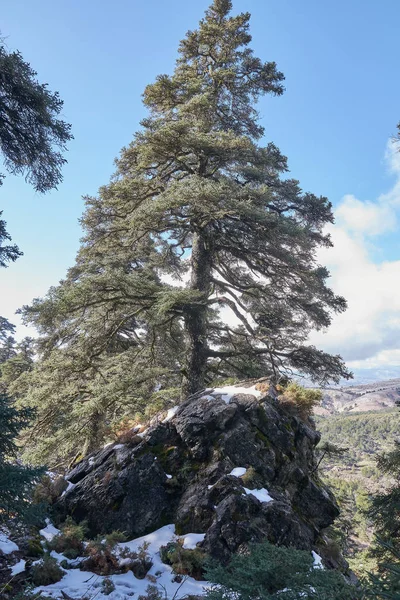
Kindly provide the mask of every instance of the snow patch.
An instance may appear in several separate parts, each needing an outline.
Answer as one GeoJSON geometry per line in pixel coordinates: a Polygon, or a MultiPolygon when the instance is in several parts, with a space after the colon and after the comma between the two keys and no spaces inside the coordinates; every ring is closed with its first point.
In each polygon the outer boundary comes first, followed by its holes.
{"type": "Polygon", "coordinates": [[[166,418],[162,421],[164,423],[170,421],[176,413],[179,407],[180,406],[174,406],[168,410],[166,418]]]}
{"type": "Polygon", "coordinates": [[[312,554],[314,561],[313,565],[314,569],[324,569],[324,567],[322,563],[322,558],[314,551],[312,551],[312,554]]]}
{"type": "Polygon", "coordinates": [[[68,482],[68,487],[62,492],[61,497],[62,497],[68,493],[77,486],[74,484],[70,482],[68,482]]]}
{"type": "Polygon", "coordinates": [[[125,445],[123,444],[118,444],[114,446],[114,450],[115,450],[125,447],[125,445]]]}
{"type": "Polygon", "coordinates": [[[236,467],[228,474],[236,477],[241,477],[246,474],[247,470],[246,468],[242,467],[236,467]]]}
{"type": "Polygon", "coordinates": [[[11,573],[13,577],[22,572],[25,570],[26,561],[22,559],[19,562],[12,566],[11,571],[11,573]]]}
{"type": "Polygon", "coordinates": [[[246,494],[255,496],[260,502],[269,502],[273,500],[273,499],[265,488],[250,490],[251,489],[244,488],[246,494]]]}
{"type": "MultiPolygon", "coordinates": [[[[67,569],[64,576],[60,582],[46,586],[37,587],[32,593],[37,594],[41,591],[45,594],[61,600],[63,597],[62,592],[75,600],[79,600],[83,597],[96,598],[96,600],[126,600],[131,597],[138,598],[139,595],[146,595],[146,589],[152,582],[147,578],[138,580],[131,571],[123,574],[111,575],[110,577],[116,589],[108,595],[102,593],[102,583],[105,577],[77,569],[67,569]]],[[[183,584],[175,581],[171,566],[162,563],[159,552],[161,547],[172,541],[176,541],[175,524],[169,524],[145,536],[117,545],[116,553],[124,548],[137,552],[144,544],[148,544],[147,551],[153,563],[148,575],[155,579],[155,584],[164,598],[180,598],[191,595],[196,596],[204,595],[205,591],[211,585],[205,581],[197,581],[190,577],[185,578],[183,584]]],[[[192,533],[184,536],[184,548],[195,547],[198,542],[203,540],[205,535],[192,533]]],[[[59,562],[63,559],[63,555],[51,552],[59,562]]]]}
{"type": "Polygon", "coordinates": [[[166,474],[166,476],[168,479],[172,479],[172,475],[170,474],[166,474]]]}
{"type": "Polygon", "coordinates": [[[47,541],[51,541],[53,538],[61,533],[60,530],[53,526],[49,519],[47,517],[46,522],[46,527],[42,529],[39,531],[40,535],[46,539],[47,541]]]}
{"type": "Polygon", "coordinates": [[[185,535],[183,544],[183,548],[186,549],[195,549],[198,543],[202,542],[205,538],[205,534],[203,533],[200,534],[193,533],[185,535]]]}
{"type": "MultiPolygon", "coordinates": [[[[250,387],[236,386],[232,385],[218,388],[208,389],[204,391],[210,392],[215,399],[215,395],[221,395],[222,399],[225,403],[229,404],[231,400],[235,395],[242,394],[253,395],[257,398],[263,397],[261,392],[255,388],[255,385],[250,387]]],[[[209,397],[210,393],[206,396],[209,397]]]]}
{"type": "Polygon", "coordinates": [[[11,553],[19,550],[19,547],[15,543],[10,540],[8,536],[4,532],[0,532],[0,551],[2,551],[4,555],[5,554],[9,554],[11,553]]]}

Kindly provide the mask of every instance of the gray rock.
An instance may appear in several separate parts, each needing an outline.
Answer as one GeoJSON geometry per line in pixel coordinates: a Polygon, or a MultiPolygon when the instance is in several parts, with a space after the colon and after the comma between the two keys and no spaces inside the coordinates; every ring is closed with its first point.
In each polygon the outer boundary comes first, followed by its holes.
{"type": "Polygon", "coordinates": [[[112,445],[78,464],[67,477],[75,486],[57,500],[55,508],[60,520],[71,514],[77,521],[86,519],[93,534],[108,533],[116,529],[124,531],[130,539],[174,522],[178,534],[194,532],[207,534],[202,545],[207,552],[223,561],[227,561],[233,553],[251,541],[269,540],[274,543],[289,545],[304,549],[314,548],[324,529],[331,524],[339,511],[334,499],[318,478],[313,450],[320,438],[314,427],[287,413],[268,390],[261,399],[250,393],[238,393],[227,404],[217,392],[200,394],[184,402],[171,420],[154,424],[134,445],[112,445]],[[273,500],[262,503],[255,495],[246,493],[244,487],[251,490],[265,488],[273,500]],[[248,471],[243,479],[229,474],[236,467],[245,467],[248,471]]]}

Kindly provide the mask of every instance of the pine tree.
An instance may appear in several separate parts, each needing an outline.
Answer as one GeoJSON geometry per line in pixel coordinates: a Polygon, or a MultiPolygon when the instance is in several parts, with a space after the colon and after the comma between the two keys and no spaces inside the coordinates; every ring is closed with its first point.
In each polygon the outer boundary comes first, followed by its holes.
{"type": "Polygon", "coordinates": [[[375,543],[372,549],[373,554],[378,557],[378,573],[370,576],[371,597],[381,599],[400,600],[400,486],[399,482],[400,470],[400,442],[395,440],[393,449],[389,452],[378,457],[377,464],[380,471],[391,476],[393,483],[389,488],[376,495],[372,498],[369,516],[373,522],[376,535],[375,543]]]}
{"type": "Polygon", "coordinates": [[[341,573],[337,571],[314,566],[311,552],[292,548],[280,547],[267,542],[252,544],[248,553],[234,555],[230,563],[226,566],[215,564],[210,564],[206,572],[207,580],[214,584],[205,596],[207,600],[296,600],[300,598],[305,598],[317,600],[354,600],[362,598],[362,592],[354,586],[348,584],[341,573]]]}
{"type": "Polygon", "coordinates": [[[334,220],[329,200],[302,191],[297,181],[287,178],[287,160],[273,143],[259,145],[264,133],[255,106],[262,94],[282,95],[283,76],[272,62],[263,63],[250,50],[249,13],[232,16],[230,0],[214,0],[196,31],[190,31],[180,45],[176,68],[172,76],[162,75],[144,90],[144,103],[149,112],[130,146],[122,151],[114,178],[93,198],[86,198],[87,208],[82,220],[85,236],[76,263],[58,287],[23,311],[26,321],[36,326],[42,336],[38,346],[42,357],[31,375],[22,379],[21,399],[41,409],[34,435],[59,448],[59,429],[69,441],[69,450],[85,437],[84,449],[91,448],[89,431],[104,433],[115,415],[154,402],[154,389],[181,386],[183,397],[227,376],[244,377],[302,372],[321,384],[350,376],[339,356],[332,356],[306,344],[310,330],[328,327],[333,313],[344,311],[346,303],[326,286],[327,270],[316,262],[316,250],[332,243],[322,228],[334,220]]]}
{"type": "Polygon", "coordinates": [[[304,344],[310,329],[329,326],[330,313],[345,310],[345,301],[326,288],[327,270],[316,263],[315,252],[319,246],[330,246],[330,240],[322,231],[324,225],[334,219],[328,199],[301,192],[298,182],[281,177],[287,170],[286,160],[272,143],[260,148],[257,143],[263,134],[254,105],[261,94],[282,94],[282,75],[273,63],[262,63],[249,48],[249,13],[230,17],[231,1],[215,0],[196,32],[189,32],[180,45],[178,62],[173,76],[163,75],[145,89],[144,102],[151,112],[130,147],[122,152],[116,178],[87,212],[83,222],[89,229],[87,243],[96,251],[106,236],[109,249],[127,243],[132,249],[143,236],[151,235],[157,245],[160,256],[159,270],[181,277],[186,273],[189,279],[187,287],[165,291],[159,309],[172,318],[183,321],[186,339],[185,393],[191,393],[204,386],[208,368],[222,369],[234,359],[245,355],[263,363],[264,371],[300,370],[322,383],[348,375],[341,361],[304,344]],[[229,326],[217,318],[216,308],[228,310],[240,326],[229,326]]]}
{"type": "Polygon", "coordinates": [[[0,523],[11,516],[24,517],[29,510],[32,489],[38,478],[42,473],[42,469],[35,469],[19,463],[19,450],[16,444],[15,440],[21,431],[28,426],[32,418],[32,413],[27,409],[18,410],[6,395],[0,392],[0,421],[1,425],[0,432],[0,523]]]}
{"type": "MultiPolygon", "coordinates": [[[[65,144],[72,138],[69,125],[57,118],[61,111],[63,104],[57,93],[50,92],[45,84],[40,84],[36,78],[36,73],[18,52],[8,52],[4,45],[0,43],[0,149],[7,171],[16,174],[25,174],[27,181],[33,185],[36,191],[45,192],[55,187],[62,180],[61,167],[66,162],[60,151],[65,150],[65,144]]],[[[32,367],[32,340],[27,338],[17,346],[13,337],[15,328],[4,316],[0,318],[0,521],[11,515],[24,515],[29,501],[29,492],[41,471],[19,464],[19,451],[15,440],[22,430],[26,429],[33,415],[30,409],[18,409],[6,393],[11,382],[32,367]]],[[[8,262],[13,262],[22,254],[16,245],[9,245],[10,237],[6,229],[6,222],[0,219],[0,267],[6,267],[8,262]]],[[[0,186],[3,177],[0,173],[0,186]]]]}
{"type": "Polygon", "coordinates": [[[6,169],[13,174],[26,174],[27,181],[33,185],[36,191],[45,192],[57,186],[62,180],[61,168],[66,161],[59,149],[64,150],[67,141],[71,140],[70,125],[57,118],[62,109],[63,103],[58,94],[49,91],[46,84],[40,84],[36,78],[37,74],[18,52],[8,52],[4,44],[0,44],[0,149],[3,155],[6,169]]]}

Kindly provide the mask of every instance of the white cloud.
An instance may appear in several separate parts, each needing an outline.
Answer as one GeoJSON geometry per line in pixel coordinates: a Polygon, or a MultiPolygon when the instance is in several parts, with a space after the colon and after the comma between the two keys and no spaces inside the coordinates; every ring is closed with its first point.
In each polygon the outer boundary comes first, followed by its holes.
{"type": "Polygon", "coordinates": [[[371,255],[371,238],[377,243],[376,236],[396,230],[398,213],[400,208],[400,155],[391,143],[386,152],[386,159],[390,172],[396,175],[396,180],[389,192],[381,195],[374,201],[363,202],[351,195],[346,195],[336,210],[337,224],[328,228],[334,244],[334,249],[322,249],[318,257],[321,264],[326,265],[331,271],[330,285],[335,292],[345,297],[348,302],[348,309],[345,313],[335,316],[331,326],[327,332],[314,332],[311,337],[312,342],[330,352],[341,354],[351,368],[368,368],[386,365],[400,365],[400,259],[375,262],[371,255]]]}
{"type": "Polygon", "coordinates": [[[396,229],[397,222],[395,209],[389,203],[362,202],[352,195],[346,195],[336,211],[336,220],[338,225],[357,234],[378,235],[396,229]]]}

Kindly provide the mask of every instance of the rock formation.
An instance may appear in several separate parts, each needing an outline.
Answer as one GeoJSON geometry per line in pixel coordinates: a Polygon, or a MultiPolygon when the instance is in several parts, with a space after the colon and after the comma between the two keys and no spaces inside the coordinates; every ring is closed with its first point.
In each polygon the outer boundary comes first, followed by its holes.
{"type": "Polygon", "coordinates": [[[71,514],[76,521],[87,519],[92,534],[107,533],[117,529],[125,532],[129,538],[143,535],[168,523],[174,523],[178,534],[192,532],[205,534],[201,546],[212,556],[225,561],[248,542],[266,540],[309,550],[317,548],[324,558],[324,550],[321,544],[324,529],[330,525],[339,512],[334,499],[318,478],[313,449],[321,438],[310,422],[304,422],[281,407],[273,391],[262,383],[249,382],[246,386],[207,390],[188,399],[142,433],[133,430],[127,442],[110,445],[80,462],[67,476],[69,486],[54,506],[60,520],[71,514]]]}

